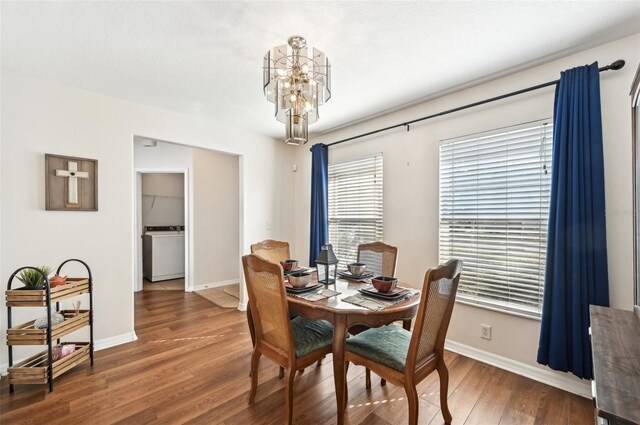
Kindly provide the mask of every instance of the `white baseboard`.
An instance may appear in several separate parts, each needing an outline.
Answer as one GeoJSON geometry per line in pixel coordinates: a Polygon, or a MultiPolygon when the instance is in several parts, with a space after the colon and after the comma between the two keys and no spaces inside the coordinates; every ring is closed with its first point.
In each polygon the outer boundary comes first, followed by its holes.
{"type": "Polygon", "coordinates": [[[523,363],[460,343],[453,341],[447,340],[444,347],[448,350],[479,361],[508,371],[543,383],[586,398],[591,398],[591,390],[590,381],[579,382],[570,378],[569,375],[563,376],[561,372],[555,372],[550,369],[544,369],[523,363]]]}
{"type": "MultiPolygon", "coordinates": [[[[136,341],[138,339],[135,332],[132,332],[123,334],[97,340],[94,341],[94,351],[97,351],[112,347],[130,342],[136,341]]],[[[7,373],[8,363],[0,364],[0,375],[5,376],[7,373]]],[[[15,359],[14,364],[19,362],[24,359],[15,359]]]]}
{"type": "Polygon", "coordinates": [[[222,281],[214,282],[203,284],[195,285],[193,290],[196,291],[207,289],[209,289],[232,284],[240,282],[239,281],[239,279],[234,279],[226,280],[222,281]]]}
{"type": "Polygon", "coordinates": [[[238,310],[242,311],[246,311],[248,307],[248,303],[246,302],[243,303],[239,302],[238,306],[238,310]]]}
{"type": "Polygon", "coordinates": [[[94,341],[94,351],[99,351],[108,348],[134,341],[138,339],[136,334],[133,330],[132,332],[101,339],[94,341]]]}

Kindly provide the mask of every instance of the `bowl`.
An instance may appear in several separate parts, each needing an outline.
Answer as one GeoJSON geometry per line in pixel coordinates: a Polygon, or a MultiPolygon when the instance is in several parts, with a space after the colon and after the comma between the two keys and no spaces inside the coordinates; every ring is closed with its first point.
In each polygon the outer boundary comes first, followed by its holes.
{"type": "Polygon", "coordinates": [[[288,275],[289,283],[295,288],[301,288],[306,286],[309,284],[312,274],[308,272],[293,272],[288,275]]]}
{"type": "Polygon", "coordinates": [[[366,269],[366,264],[362,263],[351,263],[353,264],[348,264],[347,267],[352,276],[359,276],[363,274],[365,274],[364,273],[366,269]]]}
{"type": "Polygon", "coordinates": [[[67,281],[67,276],[63,276],[55,275],[49,279],[50,285],[51,288],[63,285],[65,285],[67,281]]]}
{"type": "Polygon", "coordinates": [[[280,263],[282,266],[284,271],[289,271],[294,270],[297,266],[299,261],[291,259],[287,259],[280,262],[280,263]]]}
{"type": "Polygon", "coordinates": [[[375,289],[382,293],[388,293],[392,291],[396,288],[397,284],[397,278],[382,276],[377,276],[379,277],[372,278],[371,281],[372,284],[375,289]]]}

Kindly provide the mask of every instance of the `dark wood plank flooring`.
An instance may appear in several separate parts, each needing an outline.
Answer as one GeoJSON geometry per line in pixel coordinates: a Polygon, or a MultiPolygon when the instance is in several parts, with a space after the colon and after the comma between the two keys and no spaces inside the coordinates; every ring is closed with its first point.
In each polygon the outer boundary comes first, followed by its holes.
{"type": "MultiPolygon", "coordinates": [[[[248,375],[251,347],[245,314],[236,310],[221,308],[194,294],[175,291],[145,291],[135,295],[137,341],[97,352],[95,366],[81,365],[56,380],[54,392],[49,395],[44,386],[16,386],[15,394],[9,394],[5,377],[0,384],[0,423],[5,424],[242,424],[279,424],[283,422],[284,382],[278,378],[278,368],[264,357],[260,365],[259,384],[255,404],[249,407],[246,400],[250,384],[248,375]]],[[[446,353],[450,374],[449,399],[454,424],[558,424],[593,424],[592,401],[453,353],[446,353]]],[[[408,417],[404,389],[390,385],[382,387],[374,376],[371,391],[364,390],[364,368],[351,366],[348,377],[349,393],[347,420],[348,424],[406,424],[408,417]]],[[[294,421],[299,424],[334,424],[336,410],[331,359],[330,355],[319,368],[314,366],[296,377],[294,401],[294,421]]],[[[419,424],[443,424],[439,408],[439,383],[435,373],[419,384],[420,404],[419,424]]]]}

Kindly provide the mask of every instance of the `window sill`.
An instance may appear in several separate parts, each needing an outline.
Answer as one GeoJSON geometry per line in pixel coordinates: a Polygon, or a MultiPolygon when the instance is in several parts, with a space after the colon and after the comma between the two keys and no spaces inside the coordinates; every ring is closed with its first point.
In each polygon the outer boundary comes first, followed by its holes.
{"type": "Polygon", "coordinates": [[[529,314],[512,310],[505,309],[498,306],[493,306],[489,304],[480,303],[460,298],[456,298],[456,303],[459,303],[470,306],[489,310],[501,313],[515,316],[536,321],[541,322],[541,316],[539,315],[529,314]]]}

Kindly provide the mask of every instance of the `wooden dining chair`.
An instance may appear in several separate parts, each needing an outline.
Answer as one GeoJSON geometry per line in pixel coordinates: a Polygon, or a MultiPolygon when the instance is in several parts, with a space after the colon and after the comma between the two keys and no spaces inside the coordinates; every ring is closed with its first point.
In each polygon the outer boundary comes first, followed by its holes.
{"type": "MultiPolygon", "coordinates": [[[[357,252],[357,262],[367,264],[367,271],[374,273],[376,276],[380,275],[390,277],[395,277],[398,248],[379,241],[371,243],[359,244],[357,252]]],[[[349,334],[355,335],[369,328],[363,325],[356,325],[349,328],[349,334]]],[[[365,384],[367,389],[371,389],[371,375],[370,370],[366,367],[365,376],[365,384]]],[[[407,331],[410,327],[410,320],[405,323],[407,331]]],[[[381,385],[386,385],[384,378],[381,381],[381,385]]]]}
{"type": "Polygon", "coordinates": [[[391,383],[404,387],[409,405],[409,425],[418,424],[418,409],[419,403],[416,385],[428,376],[432,371],[437,370],[440,378],[440,401],[442,414],[446,424],[451,424],[452,417],[447,404],[448,388],[448,372],[444,359],[444,343],[453,308],[463,262],[455,259],[427,271],[425,276],[417,318],[412,333],[394,324],[378,328],[372,328],[346,340],[345,354],[346,370],[349,362],[367,367],[391,383]]]}
{"type": "Polygon", "coordinates": [[[299,316],[292,320],[289,317],[288,307],[284,283],[284,278],[281,266],[264,259],[254,254],[243,256],[243,268],[249,296],[249,305],[254,321],[255,339],[251,361],[251,387],[248,401],[251,405],[255,398],[258,382],[258,368],[260,357],[264,355],[285,369],[286,376],[285,387],[285,423],[292,424],[293,389],[294,379],[297,370],[303,369],[330,353],[332,349],[333,328],[327,321],[315,321],[299,316]]]}
{"type": "MultiPolygon", "coordinates": [[[[257,255],[274,263],[278,264],[282,261],[286,260],[290,258],[289,243],[287,242],[268,239],[263,241],[255,243],[250,246],[251,253],[257,255]]],[[[251,316],[251,310],[247,308],[247,317],[250,334],[252,343],[256,342],[254,333],[253,320],[251,316]]],[[[282,371],[281,376],[282,378],[282,371]]]]}
{"type": "MultiPolygon", "coordinates": [[[[255,243],[250,246],[251,253],[257,255],[274,263],[278,264],[282,261],[290,259],[290,250],[288,242],[269,239],[268,239],[255,243]]],[[[251,311],[248,307],[246,314],[252,343],[255,343],[255,335],[252,316],[251,318],[251,311]]],[[[279,375],[281,379],[284,375],[284,370],[282,367],[279,375]]],[[[292,314],[289,317],[293,318],[296,316],[292,314]]]]}
{"type": "Polygon", "coordinates": [[[358,246],[357,257],[357,262],[367,264],[367,271],[379,275],[394,277],[396,269],[398,248],[378,241],[373,243],[361,244],[358,246]]]}
{"type": "Polygon", "coordinates": [[[285,260],[290,259],[290,250],[288,242],[267,239],[263,241],[252,244],[250,248],[252,254],[256,254],[268,260],[277,264],[285,260]]]}

